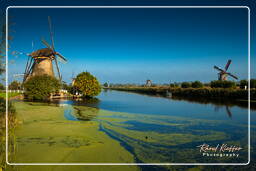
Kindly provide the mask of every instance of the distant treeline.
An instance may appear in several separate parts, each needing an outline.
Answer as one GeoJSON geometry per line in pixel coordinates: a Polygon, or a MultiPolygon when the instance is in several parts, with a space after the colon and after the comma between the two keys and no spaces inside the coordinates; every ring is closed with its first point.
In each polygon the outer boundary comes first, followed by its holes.
{"type": "MultiPolygon", "coordinates": [[[[153,84],[149,86],[145,84],[112,84],[104,83],[103,86],[106,87],[114,87],[112,88],[119,87],[162,87],[181,88],[201,88],[205,87],[218,88],[236,88],[241,87],[239,88],[244,89],[248,88],[248,81],[246,80],[242,80],[238,82],[230,81],[222,81],[217,80],[207,83],[203,83],[199,81],[189,82],[176,82],[168,84],[153,84]]],[[[251,79],[250,82],[250,88],[256,88],[256,79],[251,79]]]]}

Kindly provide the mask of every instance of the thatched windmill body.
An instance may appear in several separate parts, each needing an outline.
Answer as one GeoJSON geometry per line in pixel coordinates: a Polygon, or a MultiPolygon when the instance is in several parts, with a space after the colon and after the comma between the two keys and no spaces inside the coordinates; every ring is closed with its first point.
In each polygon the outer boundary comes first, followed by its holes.
{"type": "Polygon", "coordinates": [[[222,69],[216,66],[214,66],[214,70],[215,69],[219,71],[218,76],[218,80],[225,81],[223,80],[227,80],[227,77],[230,76],[237,80],[239,78],[234,75],[228,72],[227,71],[232,61],[230,60],[229,59],[224,69],[222,69]]]}
{"type": "Polygon", "coordinates": [[[28,54],[28,59],[26,64],[23,82],[27,81],[29,79],[34,76],[43,75],[48,75],[54,77],[53,61],[55,62],[57,73],[58,71],[58,77],[61,82],[62,79],[58,64],[58,60],[62,61],[60,62],[65,62],[67,61],[66,58],[59,53],[55,51],[53,35],[50,17],[48,17],[49,26],[51,41],[51,45],[50,45],[43,39],[42,38],[42,43],[47,47],[35,51],[30,54],[28,54]]]}

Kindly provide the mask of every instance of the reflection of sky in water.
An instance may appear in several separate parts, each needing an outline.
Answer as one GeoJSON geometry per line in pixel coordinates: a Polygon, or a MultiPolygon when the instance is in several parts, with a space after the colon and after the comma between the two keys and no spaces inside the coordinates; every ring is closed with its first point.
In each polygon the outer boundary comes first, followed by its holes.
{"type": "MultiPolygon", "coordinates": [[[[99,115],[96,120],[100,122],[100,130],[106,133],[113,138],[119,141],[122,145],[136,156],[142,161],[151,160],[148,154],[154,154],[154,159],[159,159],[159,161],[168,162],[172,161],[179,162],[188,162],[196,160],[205,163],[205,159],[201,157],[197,150],[196,146],[200,144],[207,143],[215,145],[225,143],[232,144],[237,143],[245,149],[245,152],[241,152],[239,160],[243,162],[247,160],[247,154],[246,150],[248,129],[246,125],[248,118],[248,109],[237,106],[228,107],[232,116],[229,116],[225,105],[217,107],[213,104],[203,104],[181,100],[181,101],[158,97],[149,96],[132,93],[113,91],[102,92],[97,98],[100,100],[93,103],[82,101],[63,100],[58,103],[63,104],[68,104],[64,113],[65,118],[69,120],[79,120],[73,113],[72,105],[80,105],[93,106],[102,109],[119,112],[126,112],[122,114],[114,114],[109,116],[99,115]],[[108,120],[110,118],[119,118],[124,120],[122,121],[108,120]],[[179,156],[179,152],[186,152],[186,156],[179,156]],[[174,159],[170,158],[171,155],[177,156],[174,159]],[[136,153],[131,149],[137,149],[136,153]],[[135,113],[135,115],[129,114],[130,113],[135,113]],[[129,131],[135,131],[134,133],[129,131]]],[[[255,111],[251,111],[252,124],[255,124],[255,111]]],[[[88,112],[83,113],[88,115],[88,112]]],[[[215,159],[210,160],[215,162],[215,159]]],[[[232,160],[231,162],[236,162],[232,160]]]]}
{"type": "MultiPolygon", "coordinates": [[[[135,113],[150,114],[156,114],[176,116],[193,118],[204,119],[223,120],[227,120],[227,122],[237,122],[247,124],[248,118],[248,110],[244,108],[236,107],[238,106],[229,107],[230,112],[232,113],[232,117],[230,118],[226,110],[226,106],[218,107],[216,111],[216,106],[212,104],[204,104],[194,103],[186,101],[177,101],[165,98],[158,97],[154,97],[131,93],[116,91],[108,91],[106,92],[102,92],[98,97],[100,100],[98,107],[102,109],[121,112],[135,113]]],[[[255,111],[252,111],[251,113],[255,115],[255,111]]]]}

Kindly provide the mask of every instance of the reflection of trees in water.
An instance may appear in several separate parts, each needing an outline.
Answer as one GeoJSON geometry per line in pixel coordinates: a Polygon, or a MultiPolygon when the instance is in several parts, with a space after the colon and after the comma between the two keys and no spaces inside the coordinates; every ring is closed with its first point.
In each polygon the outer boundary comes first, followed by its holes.
{"type": "MultiPolygon", "coordinates": [[[[214,98],[210,99],[202,98],[186,97],[182,97],[172,96],[171,99],[174,100],[178,100],[182,101],[183,100],[196,103],[203,104],[212,104],[218,106],[225,106],[229,107],[238,106],[242,108],[248,108],[248,101],[244,100],[239,100],[241,101],[236,100],[221,98],[214,98]]],[[[256,110],[256,103],[252,102],[251,103],[251,108],[252,110],[256,110]]]]}
{"type": "Polygon", "coordinates": [[[75,106],[74,105],[74,108],[76,111],[74,114],[77,119],[80,120],[85,121],[89,121],[95,118],[96,118],[97,114],[98,114],[99,110],[98,108],[94,108],[90,107],[82,108],[78,106],[79,107],[75,106]]]}
{"type": "Polygon", "coordinates": [[[97,98],[85,98],[87,99],[82,99],[74,101],[73,102],[73,107],[75,110],[74,116],[75,114],[75,116],[78,120],[89,121],[95,118],[97,115],[99,111],[99,107],[100,100],[97,98]]]}

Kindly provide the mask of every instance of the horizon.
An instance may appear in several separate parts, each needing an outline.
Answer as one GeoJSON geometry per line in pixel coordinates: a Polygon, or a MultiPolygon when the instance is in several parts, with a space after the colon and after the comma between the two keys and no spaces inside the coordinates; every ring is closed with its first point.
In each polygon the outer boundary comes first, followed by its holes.
{"type": "MultiPolygon", "coordinates": [[[[53,28],[56,52],[59,52],[69,60],[66,64],[60,64],[60,69],[64,82],[71,83],[71,77],[83,71],[87,71],[96,76],[103,85],[104,82],[125,84],[130,83],[143,84],[148,78],[155,83],[161,84],[173,82],[194,81],[208,82],[212,80],[217,80],[217,70],[213,69],[213,65],[224,68],[228,59],[233,60],[228,71],[237,76],[240,80],[248,78],[248,66],[247,62],[248,50],[247,9],[243,8],[229,9],[125,9],[19,9],[11,8],[9,11],[10,20],[15,24],[11,27],[11,36],[15,37],[10,43],[11,47],[9,51],[9,61],[16,62],[9,65],[9,82],[14,81],[13,74],[19,74],[24,72],[25,65],[27,58],[25,55],[13,56],[10,52],[15,51],[26,53],[32,53],[31,42],[34,41],[34,51],[44,47],[40,40],[43,36],[49,44],[50,42],[47,16],[51,16],[53,28]]],[[[228,80],[235,80],[229,77],[228,80]]]]}

